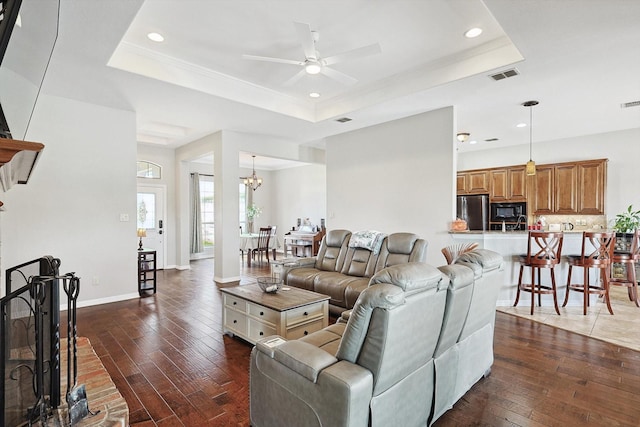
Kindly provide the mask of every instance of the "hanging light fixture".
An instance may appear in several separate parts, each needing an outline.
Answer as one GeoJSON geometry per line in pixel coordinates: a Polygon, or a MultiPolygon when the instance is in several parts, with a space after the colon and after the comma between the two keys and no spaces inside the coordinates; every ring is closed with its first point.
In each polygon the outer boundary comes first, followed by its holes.
{"type": "Polygon", "coordinates": [[[256,175],[255,166],[255,155],[252,156],[253,160],[253,171],[251,176],[249,177],[245,177],[244,180],[244,184],[252,188],[253,192],[254,191],[259,187],[262,185],[263,180],[256,175]]]}
{"type": "Polygon", "coordinates": [[[530,113],[530,121],[529,125],[530,135],[530,160],[526,164],[526,175],[532,176],[536,174],[536,170],[535,163],[532,159],[532,127],[533,129],[532,122],[532,107],[533,107],[539,104],[539,102],[535,100],[531,100],[523,103],[522,106],[529,107],[530,113]]]}

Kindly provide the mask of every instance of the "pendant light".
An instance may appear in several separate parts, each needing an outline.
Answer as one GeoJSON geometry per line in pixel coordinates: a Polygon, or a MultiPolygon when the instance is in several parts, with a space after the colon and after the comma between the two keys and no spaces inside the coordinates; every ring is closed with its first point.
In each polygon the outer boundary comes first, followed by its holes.
{"type": "Polygon", "coordinates": [[[244,178],[244,184],[252,188],[253,192],[254,191],[259,187],[262,185],[263,180],[256,175],[255,166],[255,155],[252,156],[253,160],[253,168],[252,175],[249,177],[244,178]]]}
{"type": "Polygon", "coordinates": [[[536,174],[535,162],[532,159],[532,107],[537,105],[540,103],[536,100],[532,100],[523,103],[522,106],[529,107],[530,113],[530,121],[529,125],[530,131],[530,160],[526,164],[526,175],[532,176],[536,174]]]}

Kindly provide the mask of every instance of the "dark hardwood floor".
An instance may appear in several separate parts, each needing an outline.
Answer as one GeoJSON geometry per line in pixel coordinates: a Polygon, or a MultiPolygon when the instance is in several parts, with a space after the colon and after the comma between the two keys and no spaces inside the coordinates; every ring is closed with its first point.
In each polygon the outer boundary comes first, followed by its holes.
{"type": "MultiPolygon", "coordinates": [[[[213,260],[201,260],[192,263],[192,269],[184,271],[168,270],[159,273],[158,291],[155,296],[78,309],[78,334],[89,338],[96,352],[129,405],[131,426],[248,426],[248,380],[250,344],[221,334],[221,293],[213,282],[213,260]]],[[[576,334],[497,312],[495,340],[495,362],[490,376],[476,384],[456,405],[438,420],[435,426],[640,426],[640,353],[576,334]]],[[[268,267],[245,268],[241,268],[242,284],[269,272],[268,267]]]]}

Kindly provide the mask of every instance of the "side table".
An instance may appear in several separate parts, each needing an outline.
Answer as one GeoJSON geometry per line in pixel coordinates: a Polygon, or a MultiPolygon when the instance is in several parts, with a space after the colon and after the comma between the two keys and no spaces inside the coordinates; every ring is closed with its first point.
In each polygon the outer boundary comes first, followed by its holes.
{"type": "Polygon", "coordinates": [[[151,249],[143,249],[138,251],[138,292],[141,297],[145,291],[152,290],[155,295],[156,291],[156,251],[151,249]]]}

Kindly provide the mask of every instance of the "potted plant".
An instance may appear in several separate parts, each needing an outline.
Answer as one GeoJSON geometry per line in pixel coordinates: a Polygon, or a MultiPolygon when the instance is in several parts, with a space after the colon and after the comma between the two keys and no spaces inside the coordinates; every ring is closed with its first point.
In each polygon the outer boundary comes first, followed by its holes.
{"type": "Polygon", "coordinates": [[[253,204],[247,208],[246,215],[248,223],[248,231],[249,233],[253,233],[253,223],[255,219],[259,217],[262,212],[261,208],[258,207],[254,204],[253,204]]]}
{"type": "Polygon", "coordinates": [[[634,211],[632,205],[629,205],[626,211],[616,215],[614,222],[613,228],[616,232],[617,241],[616,246],[617,250],[627,251],[629,249],[631,237],[628,233],[633,233],[636,229],[640,227],[640,210],[634,211]]]}

